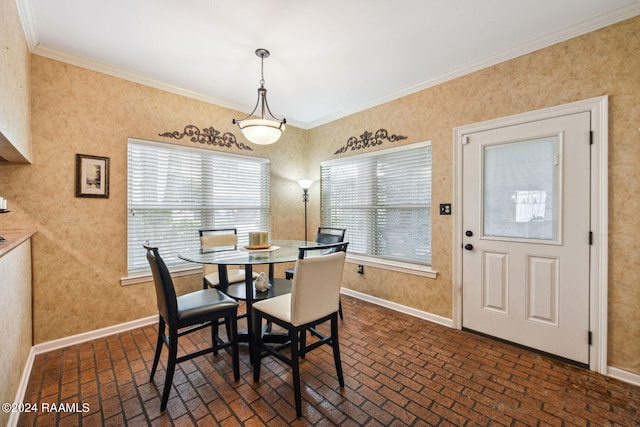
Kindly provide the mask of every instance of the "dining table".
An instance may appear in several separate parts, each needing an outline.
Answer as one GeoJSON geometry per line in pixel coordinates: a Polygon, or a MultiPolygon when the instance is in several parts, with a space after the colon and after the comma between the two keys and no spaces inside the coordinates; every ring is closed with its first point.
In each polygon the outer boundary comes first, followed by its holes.
{"type": "MultiPolygon", "coordinates": [[[[254,355],[252,351],[254,333],[264,333],[264,331],[254,331],[251,308],[254,301],[270,298],[291,292],[291,280],[274,277],[274,264],[293,262],[297,260],[300,246],[318,246],[317,242],[298,240],[272,240],[267,248],[254,249],[243,247],[235,249],[217,250],[213,248],[195,248],[180,252],[178,257],[186,261],[201,264],[217,264],[220,278],[220,290],[234,299],[244,301],[246,305],[247,331],[238,332],[238,341],[249,343],[250,355],[254,355]],[[268,280],[270,285],[266,291],[257,291],[254,285],[253,268],[257,265],[269,265],[269,271],[268,280]],[[238,283],[228,283],[227,272],[227,266],[243,265],[245,270],[245,281],[238,283]]],[[[265,336],[265,339],[281,340],[283,336],[275,334],[269,337],[265,336]]]]}

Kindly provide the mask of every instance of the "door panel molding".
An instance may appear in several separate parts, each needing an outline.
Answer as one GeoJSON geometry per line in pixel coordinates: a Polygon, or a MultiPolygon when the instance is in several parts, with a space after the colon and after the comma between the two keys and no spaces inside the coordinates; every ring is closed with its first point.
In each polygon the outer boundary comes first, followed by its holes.
{"type": "Polygon", "coordinates": [[[509,301],[508,286],[508,254],[500,252],[490,251],[482,251],[482,255],[483,259],[482,264],[482,289],[481,293],[483,297],[482,308],[507,315],[508,315],[508,299],[509,301]],[[499,286],[490,286],[495,283],[499,284],[499,286]]]}
{"type": "Polygon", "coordinates": [[[530,255],[526,255],[526,260],[527,270],[525,288],[527,295],[527,309],[526,316],[527,320],[541,323],[552,326],[558,326],[559,290],[559,274],[558,267],[559,261],[557,257],[530,255]]]}
{"type": "Polygon", "coordinates": [[[589,350],[589,366],[590,370],[607,375],[607,338],[608,242],[608,96],[602,96],[585,100],[454,128],[453,137],[454,150],[453,163],[454,173],[453,244],[453,270],[452,274],[453,308],[453,328],[462,329],[462,260],[463,248],[462,205],[463,201],[462,186],[462,145],[467,143],[467,135],[478,132],[543,120],[583,112],[591,112],[591,130],[593,134],[591,156],[591,169],[590,184],[591,188],[590,225],[594,238],[590,250],[591,264],[589,274],[590,279],[589,326],[592,336],[592,343],[589,350]]]}

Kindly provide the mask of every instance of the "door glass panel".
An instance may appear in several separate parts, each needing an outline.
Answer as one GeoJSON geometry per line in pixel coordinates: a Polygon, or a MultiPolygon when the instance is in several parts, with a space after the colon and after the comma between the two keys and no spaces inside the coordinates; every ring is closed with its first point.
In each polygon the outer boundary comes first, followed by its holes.
{"type": "Polygon", "coordinates": [[[538,139],[484,146],[483,148],[483,236],[558,241],[559,211],[559,179],[560,173],[559,138],[557,135],[538,139]]]}

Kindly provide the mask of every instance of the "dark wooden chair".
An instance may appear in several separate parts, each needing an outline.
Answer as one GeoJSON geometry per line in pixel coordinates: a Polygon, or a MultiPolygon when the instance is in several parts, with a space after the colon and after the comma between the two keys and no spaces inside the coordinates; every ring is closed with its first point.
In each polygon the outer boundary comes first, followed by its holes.
{"type": "MultiPolygon", "coordinates": [[[[316,243],[329,244],[336,243],[344,241],[346,229],[342,228],[326,227],[319,227],[316,236],[315,241],[316,243]]],[[[289,280],[293,278],[294,273],[294,269],[285,269],[285,278],[289,280]]]]}
{"type": "Polygon", "coordinates": [[[154,360],[150,377],[151,382],[154,378],[163,345],[167,345],[169,351],[164,388],[161,400],[160,410],[164,411],[167,405],[176,364],[209,353],[217,354],[219,350],[224,349],[231,354],[234,379],[239,381],[239,365],[237,327],[237,315],[238,303],[216,289],[206,289],[179,296],[176,295],[172,279],[167,266],[159,254],[158,249],[145,243],[144,247],[147,251],[147,258],[150,265],[155,285],[159,315],[158,337],[154,360]],[[212,344],[210,348],[187,354],[178,357],[178,338],[189,333],[202,329],[211,326],[211,336],[212,344]],[[219,319],[223,319],[227,327],[228,340],[223,340],[219,334],[219,319]]]}
{"type": "Polygon", "coordinates": [[[287,330],[290,342],[284,345],[266,342],[260,333],[255,333],[253,351],[254,381],[259,381],[260,373],[261,359],[268,356],[274,356],[292,367],[293,375],[293,382],[296,413],[298,417],[302,416],[299,359],[309,352],[325,344],[330,345],[333,351],[334,361],[340,387],[345,387],[340,356],[338,333],[338,314],[340,302],[340,289],[348,241],[315,247],[300,247],[298,259],[295,267],[291,293],[256,302],[252,305],[254,326],[253,331],[260,331],[263,319],[287,330]],[[316,331],[317,325],[330,321],[330,334],[325,336],[316,331]],[[307,256],[314,251],[322,251],[316,256],[307,256]],[[307,342],[308,331],[314,342],[307,342]],[[281,352],[286,349],[290,351],[290,357],[288,352],[281,352]]]}

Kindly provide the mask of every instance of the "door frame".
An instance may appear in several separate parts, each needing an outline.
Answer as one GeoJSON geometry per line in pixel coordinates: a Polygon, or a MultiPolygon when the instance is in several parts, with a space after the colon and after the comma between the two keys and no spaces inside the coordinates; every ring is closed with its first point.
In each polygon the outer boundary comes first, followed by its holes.
{"type": "Polygon", "coordinates": [[[452,209],[453,221],[453,246],[452,297],[453,328],[462,329],[462,294],[463,288],[462,277],[463,238],[462,215],[463,202],[462,191],[462,147],[466,140],[466,136],[472,133],[583,112],[591,112],[592,139],[590,185],[590,212],[593,243],[590,247],[589,328],[591,335],[591,344],[589,350],[589,369],[602,374],[607,374],[608,264],[608,95],[585,100],[457,127],[453,131],[454,204],[452,209]]]}

